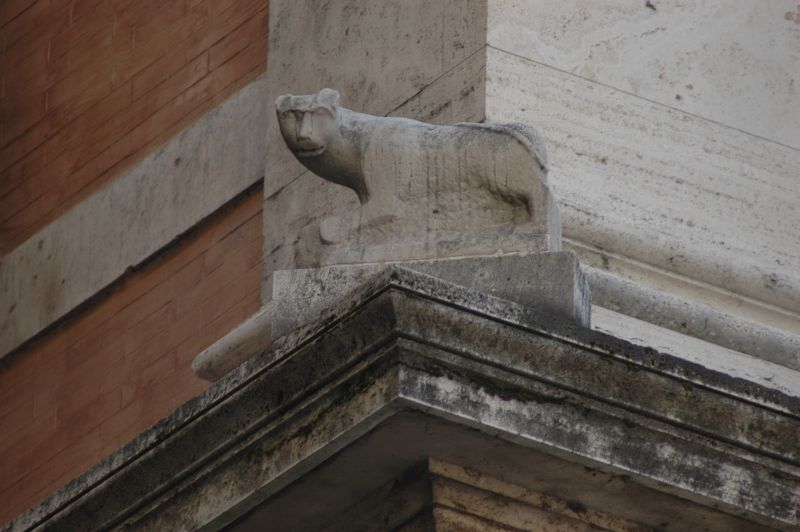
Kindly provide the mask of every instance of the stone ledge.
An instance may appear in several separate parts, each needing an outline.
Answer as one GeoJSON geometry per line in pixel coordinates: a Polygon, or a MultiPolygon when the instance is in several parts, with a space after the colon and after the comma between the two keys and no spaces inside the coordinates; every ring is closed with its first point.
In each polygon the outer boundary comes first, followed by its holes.
{"type": "MultiPolygon", "coordinates": [[[[58,530],[121,526],[175,528],[223,527],[250,511],[269,512],[304,495],[321,517],[342,511],[361,496],[398,475],[425,456],[437,456],[461,466],[482,465],[494,478],[523,485],[532,481],[526,463],[534,467],[541,481],[530,489],[553,489],[592,508],[608,508],[616,515],[651,527],[648,516],[673,516],[666,529],[688,529],[703,523],[713,529],[799,527],[796,509],[800,503],[800,397],[726,375],[565,322],[544,323],[525,307],[395,266],[373,278],[343,302],[329,320],[292,333],[274,344],[274,349],[249,362],[9,526],[6,531],[41,527],[58,530]],[[337,464],[354,458],[374,460],[374,465],[339,477],[338,495],[326,503],[308,484],[337,464]],[[376,442],[390,438],[399,454],[385,456],[376,442]],[[605,482],[606,491],[591,481],[590,470],[605,482]]],[[[315,487],[331,491],[330,483],[315,487]]]]}
{"type": "Polygon", "coordinates": [[[645,283],[628,280],[622,276],[587,266],[584,271],[593,289],[593,302],[605,308],[679,333],[683,335],[713,343],[725,348],[769,361],[796,370],[800,370],[800,335],[732,314],[721,311],[713,306],[649,287],[645,283]]]}

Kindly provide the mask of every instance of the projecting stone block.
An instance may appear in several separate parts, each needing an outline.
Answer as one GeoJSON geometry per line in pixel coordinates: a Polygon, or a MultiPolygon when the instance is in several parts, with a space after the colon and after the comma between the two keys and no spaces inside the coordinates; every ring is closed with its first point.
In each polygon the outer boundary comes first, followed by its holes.
{"type": "Polygon", "coordinates": [[[482,293],[520,304],[537,312],[544,321],[565,321],[589,328],[590,324],[590,295],[588,285],[574,252],[555,252],[536,254],[460,258],[393,263],[380,263],[331,266],[315,269],[276,271],[273,278],[273,319],[272,326],[273,340],[283,336],[302,326],[326,320],[336,307],[336,303],[387,268],[398,266],[439,278],[482,293]]]}

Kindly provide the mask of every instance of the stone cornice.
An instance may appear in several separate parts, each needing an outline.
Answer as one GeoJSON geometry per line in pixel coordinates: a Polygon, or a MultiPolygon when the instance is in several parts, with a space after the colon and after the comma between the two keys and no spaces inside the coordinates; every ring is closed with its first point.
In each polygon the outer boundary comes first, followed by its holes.
{"type": "MultiPolygon", "coordinates": [[[[665,510],[680,500],[686,527],[696,518],[722,523],[743,518],[755,526],[797,526],[800,490],[800,397],[727,375],[552,318],[531,309],[396,266],[388,268],[339,303],[329,319],[297,331],[276,342],[272,349],[246,364],[11,524],[6,530],[108,528],[122,525],[179,528],[224,527],[252,509],[272,505],[270,496],[300,480],[335,455],[357,447],[388,424],[423,416],[427,425],[469,432],[459,444],[488,437],[514,452],[538,454],[640,485],[644,499],[637,504],[665,510]]],[[[410,466],[396,457],[388,472],[410,466]]],[[[362,483],[390,480],[364,477],[362,483]]]]}

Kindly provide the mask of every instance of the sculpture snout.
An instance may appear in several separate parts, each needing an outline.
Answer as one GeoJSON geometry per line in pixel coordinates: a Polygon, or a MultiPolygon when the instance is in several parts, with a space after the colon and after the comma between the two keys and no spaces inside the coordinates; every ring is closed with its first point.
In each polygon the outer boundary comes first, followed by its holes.
{"type": "Polygon", "coordinates": [[[313,134],[313,128],[312,117],[308,114],[303,114],[296,123],[296,137],[297,141],[302,142],[306,142],[311,141],[313,134]]]}

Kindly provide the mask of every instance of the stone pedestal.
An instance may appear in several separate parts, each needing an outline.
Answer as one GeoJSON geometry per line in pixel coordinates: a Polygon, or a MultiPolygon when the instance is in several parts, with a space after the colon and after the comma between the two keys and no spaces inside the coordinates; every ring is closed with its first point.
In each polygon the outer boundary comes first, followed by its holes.
{"type": "Polygon", "coordinates": [[[272,329],[274,338],[279,338],[304,325],[327,321],[337,308],[336,304],[349,295],[351,301],[356,291],[370,289],[386,270],[396,266],[449,281],[460,286],[518,303],[539,312],[543,321],[571,321],[583,327],[590,327],[591,300],[588,286],[574,252],[554,252],[516,255],[475,257],[391,263],[375,263],[329,266],[316,269],[286,270],[273,274],[273,314],[272,329]]]}

